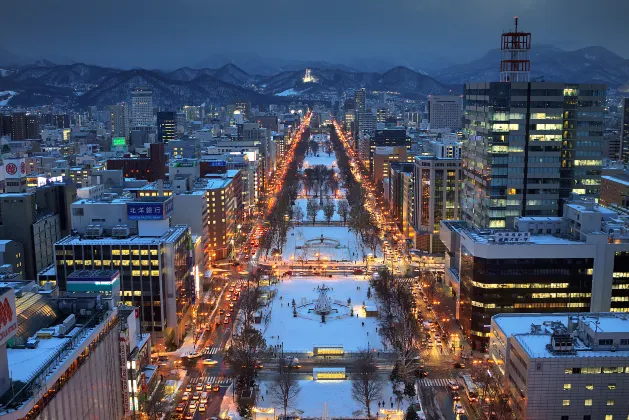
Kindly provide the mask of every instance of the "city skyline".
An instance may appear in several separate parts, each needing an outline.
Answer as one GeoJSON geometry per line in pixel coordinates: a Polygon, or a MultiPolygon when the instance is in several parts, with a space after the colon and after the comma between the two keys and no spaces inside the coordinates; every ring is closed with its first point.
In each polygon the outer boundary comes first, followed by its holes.
{"type": "Polygon", "coordinates": [[[97,1],[87,4],[72,0],[64,0],[64,7],[51,3],[38,5],[39,13],[33,14],[29,4],[11,3],[4,7],[10,17],[0,30],[5,49],[19,58],[33,59],[44,58],[59,62],[71,61],[125,68],[137,67],[170,69],[183,66],[198,67],[209,58],[218,55],[279,57],[283,60],[321,60],[344,64],[349,60],[388,60],[396,64],[410,63],[417,68],[435,68],[472,61],[498,45],[494,34],[511,28],[514,16],[519,15],[522,29],[534,33],[533,45],[550,44],[562,49],[571,50],[594,45],[600,45],[624,57],[629,57],[629,47],[623,40],[629,38],[629,28],[621,22],[629,12],[629,4],[620,0],[607,0],[605,8],[598,8],[593,20],[591,2],[561,0],[550,3],[532,0],[513,5],[491,0],[468,2],[453,0],[439,3],[399,0],[383,4],[371,1],[333,3],[326,0],[308,9],[308,25],[304,28],[299,9],[282,0],[271,7],[267,4],[243,0],[241,5],[203,3],[193,0],[177,3],[176,19],[172,19],[171,9],[161,0],[152,3],[150,9],[139,3],[97,1]],[[52,21],[65,21],[69,24],[49,28],[52,21]],[[553,19],[564,14],[570,9],[569,19],[553,19]],[[354,46],[349,55],[345,47],[349,42],[354,46]],[[472,34],[466,21],[475,22],[472,34]],[[536,8],[543,4],[545,12],[540,14],[536,8]],[[43,36],[47,37],[45,45],[38,41],[43,36]],[[72,21],[68,20],[68,10],[72,11],[72,21]],[[263,45],[279,47],[269,49],[263,45]]]}

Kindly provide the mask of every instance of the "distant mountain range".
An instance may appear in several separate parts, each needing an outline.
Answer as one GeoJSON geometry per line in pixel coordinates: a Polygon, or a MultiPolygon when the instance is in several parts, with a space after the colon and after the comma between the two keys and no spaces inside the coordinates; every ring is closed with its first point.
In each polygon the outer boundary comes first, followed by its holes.
{"type": "MultiPolygon", "coordinates": [[[[30,106],[48,104],[61,104],[82,106],[111,104],[128,99],[132,88],[139,85],[150,86],[154,92],[154,104],[164,108],[208,102],[222,104],[241,99],[250,100],[253,104],[289,101],[296,99],[313,100],[325,100],[351,89],[365,88],[370,91],[383,91],[394,92],[411,99],[422,98],[429,94],[461,93],[464,81],[498,81],[499,50],[491,50],[479,59],[466,64],[452,65],[426,73],[402,66],[380,71],[373,70],[367,71],[320,61],[309,62],[284,60],[270,65],[268,61],[252,55],[236,55],[233,60],[255,71],[248,71],[228,60],[228,56],[216,56],[199,64],[224,63],[220,66],[185,67],[172,71],[138,69],[126,70],[77,63],[59,65],[43,58],[27,64],[11,53],[0,50],[0,92],[17,92],[10,101],[9,105],[30,106]],[[304,83],[305,67],[310,68],[316,83],[304,83]]],[[[540,45],[532,49],[532,77],[542,77],[547,81],[563,81],[605,83],[611,88],[629,91],[629,61],[602,47],[595,46],[569,51],[550,46],[540,45]]],[[[376,59],[373,63],[373,68],[383,68],[386,64],[376,59]]]]}

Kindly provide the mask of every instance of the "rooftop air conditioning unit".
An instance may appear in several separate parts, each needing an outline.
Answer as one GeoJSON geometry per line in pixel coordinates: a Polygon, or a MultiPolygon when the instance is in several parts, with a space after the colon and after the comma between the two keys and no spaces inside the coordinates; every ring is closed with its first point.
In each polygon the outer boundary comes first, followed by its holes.
{"type": "Polygon", "coordinates": [[[98,238],[103,236],[103,227],[100,225],[88,225],[85,232],[85,237],[88,238],[98,238]]]}
{"type": "Polygon", "coordinates": [[[124,224],[119,224],[121,225],[117,225],[112,228],[111,236],[114,238],[127,238],[130,236],[131,232],[130,228],[128,225],[124,224]]]}

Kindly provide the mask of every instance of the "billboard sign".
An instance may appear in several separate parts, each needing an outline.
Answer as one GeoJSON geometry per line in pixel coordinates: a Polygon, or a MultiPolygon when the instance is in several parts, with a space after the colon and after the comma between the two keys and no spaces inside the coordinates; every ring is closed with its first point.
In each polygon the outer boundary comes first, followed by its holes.
{"type": "Polygon", "coordinates": [[[127,203],[127,216],[128,220],[164,220],[171,216],[174,208],[174,201],[171,196],[169,199],[163,202],[131,202],[127,203]]]}
{"type": "Polygon", "coordinates": [[[14,290],[11,288],[5,290],[3,294],[0,297],[0,346],[4,345],[8,340],[14,336],[17,332],[18,327],[15,304],[15,297],[14,290]]]}
{"type": "Polygon", "coordinates": [[[196,161],[186,161],[182,162],[177,162],[173,164],[173,167],[178,168],[195,167],[196,165],[196,161]]]}
{"type": "Polygon", "coordinates": [[[126,146],[126,141],[124,137],[116,137],[112,138],[112,145],[113,147],[120,146],[126,146]]]}
{"type": "Polygon", "coordinates": [[[26,164],[24,158],[20,158],[18,159],[4,159],[4,166],[5,178],[11,178],[13,179],[18,178],[22,178],[26,176],[26,164]]]}
{"type": "Polygon", "coordinates": [[[227,162],[223,160],[219,161],[208,161],[208,166],[213,167],[219,167],[226,166],[227,164],[227,162]]]}

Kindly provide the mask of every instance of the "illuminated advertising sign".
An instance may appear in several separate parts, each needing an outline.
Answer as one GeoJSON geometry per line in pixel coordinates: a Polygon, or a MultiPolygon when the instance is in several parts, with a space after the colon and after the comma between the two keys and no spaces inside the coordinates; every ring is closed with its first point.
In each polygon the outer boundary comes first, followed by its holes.
{"type": "Polygon", "coordinates": [[[5,178],[13,178],[11,179],[26,177],[26,165],[24,157],[19,159],[4,159],[4,164],[5,178]]]}
{"type": "Polygon", "coordinates": [[[63,178],[62,176],[52,177],[43,177],[39,176],[38,178],[37,176],[37,186],[39,187],[47,185],[48,183],[59,182],[63,182],[63,178]]]}
{"type": "Polygon", "coordinates": [[[17,333],[18,326],[15,305],[15,296],[13,288],[6,290],[0,297],[0,346],[4,345],[5,343],[17,333]]]}
{"type": "Polygon", "coordinates": [[[208,161],[208,166],[213,167],[220,167],[228,165],[226,161],[208,161]]]}
{"type": "Polygon", "coordinates": [[[126,141],[124,137],[116,137],[112,138],[112,146],[116,147],[117,146],[126,146],[126,141]]]}
{"type": "Polygon", "coordinates": [[[174,164],[173,163],[173,167],[178,168],[191,167],[195,167],[196,165],[196,161],[187,161],[183,162],[178,162],[174,164]]]}
{"type": "Polygon", "coordinates": [[[131,202],[127,203],[127,218],[130,220],[164,220],[171,216],[174,206],[174,201],[171,196],[166,202],[131,202]]]}

